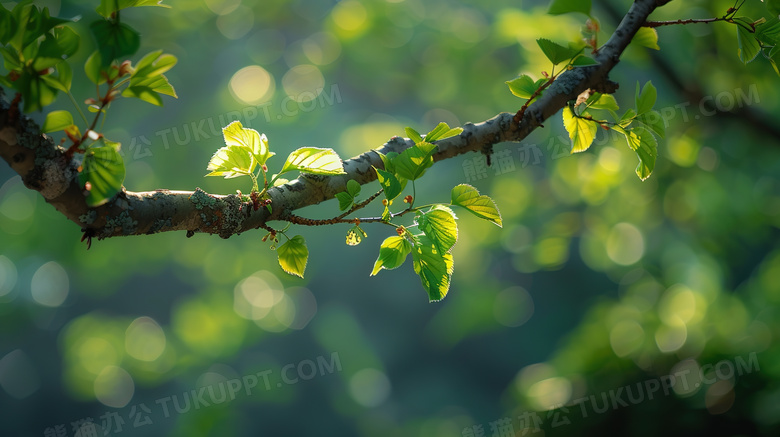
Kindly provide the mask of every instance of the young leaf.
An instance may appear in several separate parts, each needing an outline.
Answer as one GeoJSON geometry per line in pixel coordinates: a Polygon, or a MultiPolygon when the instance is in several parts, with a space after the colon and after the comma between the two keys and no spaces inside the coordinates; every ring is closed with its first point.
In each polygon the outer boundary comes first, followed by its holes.
{"type": "Polygon", "coordinates": [[[354,198],[358,196],[361,191],[361,185],[356,181],[351,179],[347,182],[346,187],[347,193],[354,198]]]}
{"type": "Polygon", "coordinates": [[[588,100],[586,103],[587,106],[592,109],[600,109],[605,110],[616,111],[620,109],[613,95],[609,94],[594,93],[588,100]]]}
{"type": "Polygon", "coordinates": [[[423,142],[405,150],[399,155],[393,159],[393,164],[397,175],[409,180],[415,180],[421,177],[430,166],[434,163],[432,155],[436,148],[436,145],[427,142],[423,142]]]}
{"type": "Polygon", "coordinates": [[[376,261],[370,276],[374,276],[382,269],[386,269],[391,270],[400,267],[404,262],[409,253],[412,251],[412,246],[406,238],[399,236],[392,236],[384,240],[380,247],[379,255],[376,261]]]}
{"type": "Polygon", "coordinates": [[[125,169],[122,157],[118,152],[120,144],[103,139],[100,139],[97,146],[89,147],[85,153],[82,165],[82,169],[78,176],[81,184],[88,193],[86,200],[87,206],[94,207],[104,204],[121,191],[125,175],[125,169]]]}
{"type": "MultiPolygon", "coordinates": [[[[598,130],[598,125],[595,121],[589,120],[583,118],[575,117],[573,111],[568,106],[563,108],[563,121],[566,129],[572,142],[572,148],[571,153],[576,153],[584,151],[588,149],[594,140],[598,130]]],[[[582,115],[587,116],[588,112],[583,112],[582,115]]]]}
{"type": "Polygon", "coordinates": [[[534,93],[538,88],[533,80],[530,76],[523,74],[512,80],[504,82],[508,85],[513,95],[525,99],[529,99],[534,93]]]}
{"type": "Polygon", "coordinates": [[[536,40],[537,43],[547,58],[555,65],[571,59],[579,53],[582,49],[576,49],[572,47],[566,47],[547,39],[541,38],[536,40]]]}
{"type": "Polygon", "coordinates": [[[328,148],[304,147],[293,151],[288,157],[280,173],[296,170],[307,173],[327,175],[345,174],[342,161],[336,152],[328,148]]]}
{"type": "Polygon", "coordinates": [[[760,44],[753,34],[743,27],[737,24],[738,55],[740,60],[745,64],[749,63],[757,56],[761,49],[760,44]]]}
{"type": "Polygon", "coordinates": [[[651,110],[638,118],[638,121],[645,127],[661,138],[665,138],[665,122],[659,111],[651,110]]]}
{"type": "Polygon", "coordinates": [[[419,143],[423,141],[422,136],[414,129],[410,127],[406,127],[405,130],[406,135],[415,143],[419,143]]]}
{"type": "Polygon", "coordinates": [[[432,130],[425,136],[425,142],[430,143],[434,141],[441,140],[454,136],[458,135],[464,130],[460,127],[454,128],[450,128],[447,123],[441,122],[432,130]]]}
{"type": "Polygon", "coordinates": [[[72,115],[67,110],[59,110],[48,113],[41,129],[42,132],[47,133],[63,130],[74,124],[72,115]]]}
{"type": "Polygon", "coordinates": [[[339,202],[339,207],[342,212],[348,209],[353,205],[354,197],[349,194],[345,192],[340,192],[335,194],[335,196],[339,202]]]}
{"type": "Polygon", "coordinates": [[[249,150],[243,147],[232,145],[234,146],[226,146],[221,148],[216,151],[210,160],[207,167],[211,172],[204,176],[223,176],[227,179],[250,174],[254,172],[257,164],[257,160],[254,160],[249,150]]]}
{"type": "Polygon", "coordinates": [[[443,205],[435,205],[426,213],[418,213],[417,222],[420,230],[431,239],[440,253],[445,253],[450,251],[456,242],[458,237],[458,233],[455,214],[451,209],[443,205]]]}
{"type": "MultiPolygon", "coordinates": [[[[780,19],[777,18],[777,13],[776,16],[768,20],[767,22],[756,27],[756,38],[765,43],[771,45],[777,45],[780,41],[780,19]]],[[[780,0],[778,0],[778,4],[780,5],[780,0]]]]}
{"type": "Polygon", "coordinates": [[[265,164],[268,159],[276,154],[270,151],[267,138],[265,134],[259,134],[256,130],[249,128],[244,128],[240,121],[234,121],[222,129],[224,141],[227,146],[233,146],[246,149],[254,158],[259,165],[265,164]]]}
{"type": "Polygon", "coordinates": [[[548,10],[548,14],[553,15],[558,15],[571,12],[580,12],[590,16],[591,6],[591,0],[552,0],[548,10]]]}
{"type": "Polygon", "coordinates": [[[380,169],[375,168],[376,172],[377,172],[378,180],[383,189],[385,197],[389,201],[393,200],[401,193],[403,188],[401,184],[398,180],[393,174],[380,169]]]}
{"type": "Polygon", "coordinates": [[[625,135],[629,147],[635,151],[640,161],[636,169],[636,173],[641,180],[646,180],[651,174],[654,169],[655,162],[657,157],[657,142],[652,134],[645,129],[638,127],[628,131],[616,126],[612,128],[625,135]]]}
{"type": "Polygon", "coordinates": [[[571,65],[577,67],[596,65],[600,63],[592,58],[588,56],[582,54],[577,56],[572,60],[571,65]]]}
{"type": "Polygon", "coordinates": [[[78,49],[80,38],[75,32],[68,27],[54,28],[51,33],[46,34],[43,42],[41,43],[32,65],[35,70],[39,71],[44,70],[59,64],[65,59],[73,55],[78,49]]]}
{"type": "Polygon", "coordinates": [[[423,286],[428,293],[430,302],[438,301],[444,298],[447,294],[449,288],[454,265],[453,261],[453,257],[451,253],[443,253],[437,250],[435,243],[428,237],[424,235],[417,236],[412,253],[414,269],[416,273],[420,276],[423,286]]]}
{"type": "Polygon", "coordinates": [[[658,44],[658,34],[656,28],[645,27],[641,27],[634,36],[631,42],[633,44],[637,44],[640,46],[656,50],[660,50],[660,46],[658,44]]]}
{"type": "Polygon", "coordinates": [[[493,222],[500,227],[502,227],[502,220],[498,209],[494,201],[489,197],[485,195],[480,195],[477,189],[467,184],[460,184],[452,189],[451,196],[451,204],[463,207],[476,216],[493,222]]]}
{"type": "Polygon", "coordinates": [[[780,14],[780,0],[763,0],[768,11],[776,17],[780,14]]]}
{"type": "Polygon", "coordinates": [[[348,232],[346,236],[346,244],[350,246],[355,246],[361,243],[363,238],[367,238],[367,234],[360,227],[356,225],[351,228],[348,232]]]}
{"type": "Polygon", "coordinates": [[[286,273],[303,278],[304,273],[307,263],[309,253],[303,236],[297,235],[277,248],[279,264],[286,273]]]}
{"type": "Polygon", "coordinates": [[[651,81],[648,81],[640,91],[639,81],[636,86],[635,100],[637,109],[637,115],[641,115],[651,110],[655,104],[657,97],[657,89],[653,86],[651,81]]]}

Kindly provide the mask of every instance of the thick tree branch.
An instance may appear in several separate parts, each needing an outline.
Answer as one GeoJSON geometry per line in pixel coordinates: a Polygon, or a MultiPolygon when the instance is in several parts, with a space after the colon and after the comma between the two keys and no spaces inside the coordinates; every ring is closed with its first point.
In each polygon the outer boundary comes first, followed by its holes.
{"type": "MultiPolygon", "coordinates": [[[[179,230],[217,234],[224,238],[252,229],[267,228],[266,223],[276,220],[289,220],[294,210],[322,202],[345,190],[346,182],[352,178],[362,185],[374,181],[377,175],[372,166],[383,168],[382,160],[374,150],[343,162],[346,175],[330,176],[303,175],[287,184],[269,190],[272,212],[264,208],[254,209],[251,202],[244,202],[236,195],[211,195],[198,189],[193,192],[161,190],[150,192],[122,192],[113,200],[97,208],[88,208],[77,178],[75,164],[66,158],[64,149],[53,144],[28,117],[14,117],[13,109],[0,98],[0,155],[21,177],[27,187],[40,192],[46,200],[69,219],[85,229],[87,235],[103,238],[124,235],[138,235],[179,230]]],[[[619,85],[608,80],[608,74],[619,61],[619,57],[653,10],[669,0],[636,0],[607,43],[600,47],[596,56],[598,65],[572,69],[563,73],[551,84],[542,97],[528,107],[519,123],[513,119],[515,114],[503,113],[479,124],[467,123],[460,135],[439,141],[434,160],[439,161],[469,152],[488,150],[494,145],[506,141],[520,141],[588,88],[605,93],[613,93],[619,85]]],[[[382,153],[400,152],[414,145],[412,140],[394,137],[377,150],[382,153]]]]}

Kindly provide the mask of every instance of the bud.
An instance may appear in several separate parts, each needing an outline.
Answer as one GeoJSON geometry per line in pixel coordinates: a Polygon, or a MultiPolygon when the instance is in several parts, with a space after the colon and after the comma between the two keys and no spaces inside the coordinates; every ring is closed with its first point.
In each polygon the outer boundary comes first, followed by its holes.
{"type": "Polygon", "coordinates": [[[389,203],[387,199],[383,199],[382,203],[384,206],[388,206],[389,204],[389,203]]]}

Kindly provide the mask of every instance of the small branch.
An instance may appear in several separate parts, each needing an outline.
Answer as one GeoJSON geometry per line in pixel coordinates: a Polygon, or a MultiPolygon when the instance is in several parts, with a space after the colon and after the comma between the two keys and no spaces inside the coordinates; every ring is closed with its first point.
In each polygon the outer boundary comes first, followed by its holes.
{"type": "Polygon", "coordinates": [[[726,19],[722,17],[717,18],[699,19],[672,20],[666,21],[648,21],[643,24],[643,27],[657,28],[658,27],[673,25],[682,25],[702,23],[711,23],[721,21],[726,21],[726,19]]]}

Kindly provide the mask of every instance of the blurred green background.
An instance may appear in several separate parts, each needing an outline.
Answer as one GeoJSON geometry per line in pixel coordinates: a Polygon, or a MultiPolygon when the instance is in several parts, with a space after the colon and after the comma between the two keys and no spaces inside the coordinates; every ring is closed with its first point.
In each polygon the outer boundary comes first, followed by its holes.
{"type": "MultiPolygon", "coordinates": [[[[504,217],[504,229],[461,213],[452,289],[444,301],[431,305],[410,264],[369,277],[381,240],[393,233],[378,225],[365,227],[369,237],[357,248],[343,244],[349,226],[295,229],[308,241],[310,256],[305,281],[284,275],[259,231],[231,238],[177,233],[96,241],[87,252],[79,229],[24,186],[5,164],[0,166],[0,428],[2,436],[73,436],[88,418],[96,424],[96,435],[269,436],[308,435],[375,436],[648,435],[776,435],[780,429],[780,158],[778,77],[764,59],[742,66],[737,57],[735,27],[724,24],[660,28],[660,54],[631,46],[610,78],[622,84],[616,99],[625,108],[632,106],[635,84],[652,80],[659,90],[658,109],[668,124],[654,175],[643,183],[635,176],[636,155],[604,131],[587,152],[571,156],[559,115],[520,144],[498,144],[492,168],[484,168],[484,157],[473,153],[436,164],[418,186],[420,202],[448,201],[451,186],[468,182],[495,199],[504,217]]],[[[251,188],[248,180],[203,178],[210,155],[223,144],[219,129],[233,119],[266,134],[277,156],[268,162],[271,170],[299,146],[333,147],[345,158],[379,146],[406,126],[425,132],[442,120],[457,126],[520,107],[503,82],[525,72],[537,78],[549,67],[534,41],[541,36],[563,43],[577,40],[585,15],[548,16],[546,1],[294,0],[168,1],[173,9],[139,8],[123,12],[122,19],[143,33],[140,55],[160,48],[180,58],[168,76],[180,96],[159,109],[139,101],[119,100],[108,114],[105,136],[124,145],[128,190],[176,189],[228,193],[251,188]]],[[[655,14],[658,19],[721,17],[733,1],[673,1],[655,14]]],[[[55,15],[82,18],[73,25],[84,37],[96,15],[93,1],[45,2],[55,15]]],[[[594,1],[604,42],[631,1],[594,1]]],[[[335,201],[299,211],[313,219],[337,215],[335,201]]],[[[92,86],[78,74],[73,91],[79,101],[92,96],[92,86]]],[[[87,36],[73,64],[75,73],[93,49],[87,36]]],[[[748,0],[743,12],[755,19],[765,14],[760,1],[748,0]]],[[[64,96],[55,106],[71,110],[64,96]]]]}

